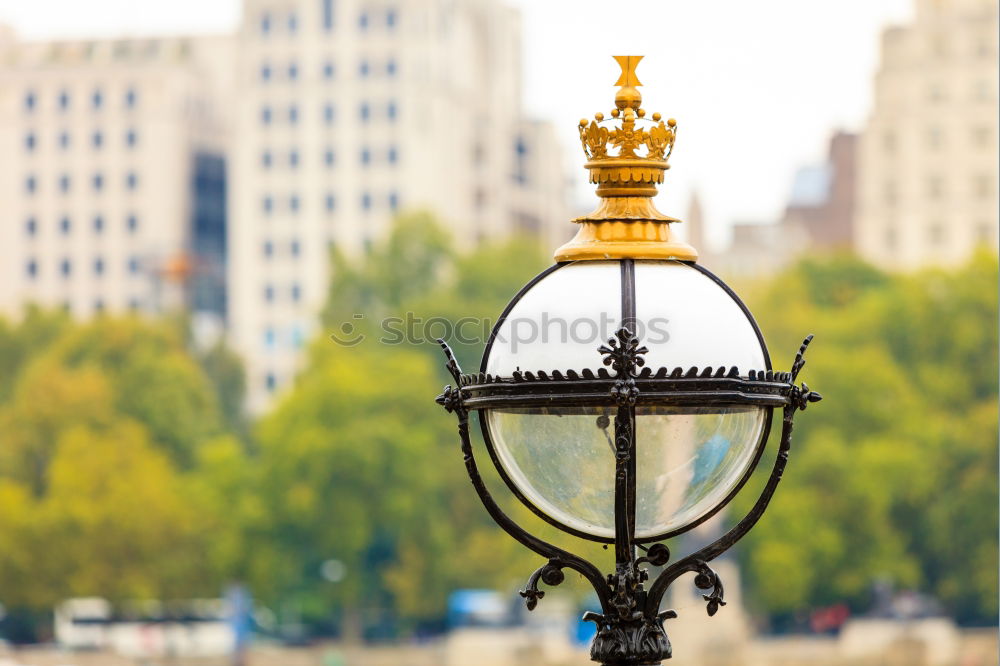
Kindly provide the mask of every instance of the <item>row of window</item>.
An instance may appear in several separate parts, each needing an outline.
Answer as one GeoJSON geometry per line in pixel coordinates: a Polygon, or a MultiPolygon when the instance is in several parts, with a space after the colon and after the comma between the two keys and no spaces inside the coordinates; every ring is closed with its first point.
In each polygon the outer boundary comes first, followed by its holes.
{"type": "MultiPolygon", "coordinates": [[[[283,25],[288,34],[293,35],[297,34],[299,27],[298,15],[293,11],[278,17],[270,12],[265,11],[260,15],[259,28],[261,35],[267,36],[283,25]]],[[[377,12],[369,10],[362,11],[358,16],[358,29],[364,32],[379,24],[390,30],[394,29],[398,22],[398,15],[395,8],[390,7],[381,12],[377,12]]],[[[319,0],[320,8],[320,23],[323,30],[328,31],[333,29],[335,21],[334,0],[319,0]]]]}
{"type": "MultiPolygon", "coordinates": [[[[970,191],[973,196],[982,199],[989,199],[994,193],[996,177],[990,174],[976,174],[970,181],[970,191]]],[[[944,198],[947,194],[946,179],[941,176],[929,176],[925,182],[922,192],[926,197],[934,200],[944,198]]],[[[897,183],[893,181],[886,181],[884,185],[884,199],[887,204],[896,204],[900,198],[897,183]]]]}
{"type": "MultiPolygon", "coordinates": [[[[24,96],[24,105],[25,111],[32,113],[40,106],[40,97],[34,90],[28,90],[24,96]]],[[[60,111],[68,111],[72,105],[72,96],[69,91],[64,89],[57,94],[56,101],[56,108],[60,111]]],[[[104,107],[105,96],[101,88],[95,88],[89,96],[89,106],[96,111],[104,107]]],[[[123,104],[126,109],[133,109],[137,107],[138,101],[137,92],[132,88],[128,88],[123,97],[123,104]]]]}
{"type": "MultiPolygon", "coordinates": [[[[278,112],[270,105],[263,105],[260,111],[260,117],[262,125],[268,126],[277,120],[278,112]]],[[[335,106],[331,103],[326,103],[321,108],[321,116],[324,123],[329,126],[334,123],[336,116],[335,106]]],[[[369,102],[361,102],[358,107],[358,116],[361,122],[366,123],[370,121],[374,114],[372,106],[369,102]]],[[[292,104],[287,107],[285,114],[288,124],[297,125],[301,117],[298,105],[292,104]]],[[[398,118],[398,108],[394,100],[386,103],[384,111],[386,119],[393,122],[398,118]]]]}
{"type": "MultiPolygon", "coordinates": [[[[262,211],[269,216],[276,212],[277,207],[275,197],[266,194],[261,201],[262,211]]],[[[375,200],[370,193],[365,192],[360,195],[359,204],[362,210],[369,211],[375,206],[375,200]]],[[[287,210],[293,214],[299,213],[301,209],[301,201],[298,195],[290,195],[287,200],[287,210]]],[[[323,198],[323,207],[326,212],[331,213],[336,209],[336,197],[328,192],[323,198]]],[[[386,197],[386,203],[390,210],[394,211],[398,210],[400,204],[399,195],[395,192],[390,192],[386,197]]]]}
{"type": "MultiPolygon", "coordinates": [[[[938,222],[927,226],[925,230],[925,238],[927,242],[940,246],[948,246],[948,241],[954,237],[955,228],[938,222]]],[[[996,224],[985,222],[976,226],[974,230],[974,242],[992,244],[996,231],[996,224]]],[[[888,249],[898,249],[900,242],[900,236],[896,227],[888,227],[885,231],[885,244],[888,249]]]]}
{"type": "MultiPolygon", "coordinates": [[[[38,134],[34,130],[30,130],[25,134],[24,145],[27,152],[33,152],[40,147],[40,142],[38,134]]],[[[95,130],[90,136],[90,145],[95,150],[99,150],[103,148],[106,142],[104,133],[99,130],[95,130]]],[[[138,143],[138,135],[135,129],[128,129],[124,135],[124,145],[131,149],[136,147],[138,143]]],[[[68,150],[71,145],[71,137],[68,131],[61,131],[57,137],[56,143],[61,150],[68,150]]]]}
{"type": "MultiPolygon", "coordinates": [[[[34,237],[38,235],[40,228],[38,221],[35,217],[29,217],[25,222],[25,232],[27,236],[34,237]]],[[[137,233],[139,227],[139,219],[135,214],[131,214],[125,217],[125,229],[131,234],[137,233]]],[[[71,233],[73,226],[72,218],[69,215],[60,217],[58,224],[59,231],[64,235],[71,233]]],[[[91,227],[94,233],[99,234],[103,233],[106,226],[104,217],[100,215],[95,215],[91,221],[91,227]]]]}
{"type": "MultiPolygon", "coordinates": [[[[73,264],[70,259],[64,258],[57,263],[57,273],[67,279],[73,275],[73,264]]],[[[33,281],[40,276],[40,265],[38,261],[34,259],[30,259],[26,262],[25,269],[26,276],[33,281]]],[[[106,271],[106,263],[102,258],[98,257],[91,262],[91,269],[94,275],[99,276],[103,276],[106,271]]],[[[141,268],[141,261],[136,257],[130,257],[127,261],[125,266],[128,273],[134,275],[140,274],[141,268]]]]}
{"type": "MultiPolygon", "coordinates": [[[[276,287],[271,284],[265,284],[262,291],[264,303],[275,303],[278,297],[276,287]]],[[[302,289],[297,283],[293,283],[288,289],[288,296],[291,302],[296,303],[301,302],[302,294],[302,289]]]]}
{"type": "MultiPolygon", "coordinates": [[[[62,174],[57,178],[56,185],[59,192],[64,193],[69,193],[72,188],[72,177],[68,174],[62,174]]],[[[126,190],[132,191],[137,189],[139,184],[139,178],[137,172],[130,171],[125,174],[124,183],[126,190]]],[[[99,172],[95,172],[90,179],[90,185],[95,192],[99,192],[103,190],[106,183],[104,175],[99,172]]],[[[25,177],[25,191],[29,194],[35,194],[39,189],[39,180],[35,175],[31,174],[25,177]]]]}
{"type": "MultiPolygon", "coordinates": [[[[969,130],[968,137],[973,147],[990,148],[994,145],[992,139],[993,131],[988,127],[977,127],[969,130]]],[[[943,148],[946,143],[946,133],[939,127],[931,127],[927,131],[921,145],[935,149],[943,148]]],[[[886,153],[894,154],[898,148],[897,135],[893,132],[887,132],[882,136],[883,147],[886,153]]]]}
{"type": "MultiPolygon", "coordinates": [[[[359,152],[359,162],[364,166],[371,165],[375,159],[375,155],[370,147],[362,147],[359,152]]],[[[266,170],[275,166],[276,162],[275,154],[269,150],[264,150],[261,154],[261,166],[266,170]]],[[[286,160],[287,166],[295,170],[301,163],[301,156],[297,149],[292,149],[287,153],[286,160]]],[[[386,149],[384,155],[386,163],[393,165],[397,164],[399,160],[399,152],[397,147],[393,145],[386,149]]],[[[335,152],[331,149],[326,149],[323,153],[322,158],[323,164],[327,167],[333,167],[335,163],[335,152]]]]}
{"type": "MultiPolygon", "coordinates": [[[[266,259],[270,259],[276,256],[276,244],[269,239],[262,244],[262,254],[266,259]]],[[[291,257],[296,258],[301,255],[301,246],[298,240],[291,240],[288,245],[288,251],[291,257]]]]}
{"type": "MultiPolygon", "coordinates": [[[[292,82],[299,81],[300,69],[297,63],[293,61],[288,64],[286,68],[278,68],[267,62],[262,63],[259,70],[260,81],[267,83],[276,80],[280,69],[284,74],[285,80],[292,82]]],[[[374,68],[366,58],[358,62],[358,75],[362,78],[367,78],[373,74],[374,68]]],[[[328,61],[322,65],[321,73],[324,80],[332,80],[335,75],[335,68],[332,62],[328,61]]],[[[389,59],[384,66],[384,72],[387,77],[394,78],[399,70],[395,59],[389,59]]]]}

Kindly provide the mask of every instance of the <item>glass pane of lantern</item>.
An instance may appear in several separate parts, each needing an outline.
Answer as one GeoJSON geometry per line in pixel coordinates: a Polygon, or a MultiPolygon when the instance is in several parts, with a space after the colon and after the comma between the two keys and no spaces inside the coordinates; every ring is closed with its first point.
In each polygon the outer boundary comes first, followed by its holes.
{"type": "MultiPolygon", "coordinates": [[[[765,409],[737,407],[710,410],[670,409],[640,410],[637,416],[637,486],[636,535],[643,538],[686,527],[716,507],[742,479],[753,459],[764,423],[765,409]]],[[[534,506],[563,525],[594,536],[613,537],[615,460],[613,447],[615,407],[559,410],[491,410],[485,415],[498,457],[507,475],[534,506]]]]}
{"type": "Polygon", "coordinates": [[[620,263],[589,261],[567,265],[549,274],[522,296],[500,326],[484,371],[494,375],[509,376],[519,368],[523,371],[582,370],[586,368],[596,370],[602,367],[602,358],[596,350],[618,328],[621,314],[621,294],[620,263]]]}
{"type": "Polygon", "coordinates": [[[730,294],[707,275],[684,263],[673,261],[637,261],[635,267],[637,331],[640,339],[650,350],[645,356],[646,366],[653,368],[736,366],[744,377],[751,370],[766,370],[764,353],[750,320],[730,294]]]}

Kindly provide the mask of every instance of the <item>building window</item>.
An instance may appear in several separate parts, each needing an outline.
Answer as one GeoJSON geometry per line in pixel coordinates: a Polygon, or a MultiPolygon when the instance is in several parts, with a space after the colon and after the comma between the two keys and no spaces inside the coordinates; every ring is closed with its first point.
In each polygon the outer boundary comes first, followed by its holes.
{"type": "Polygon", "coordinates": [[[399,205],[399,195],[395,192],[391,192],[388,196],[388,204],[390,209],[394,212],[398,211],[399,205]]]}
{"type": "Polygon", "coordinates": [[[103,275],[104,271],[104,263],[102,259],[98,257],[94,261],[94,271],[95,275],[99,276],[103,275]]]}
{"type": "Polygon", "coordinates": [[[300,257],[300,243],[296,240],[292,240],[289,246],[289,250],[292,257],[300,257]]]}
{"type": "Polygon", "coordinates": [[[126,220],[126,226],[127,230],[131,235],[137,232],[139,226],[138,217],[134,214],[130,214],[126,220]]]}
{"type": "Polygon", "coordinates": [[[974,177],[973,190],[976,196],[980,198],[989,198],[993,190],[993,180],[989,174],[980,174],[974,177]]]}
{"type": "Polygon", "coordinates": [[[260,78],[262,82],[268,82],[271,78],[271,73],[272,71],[270,65],[265,63],[260,66],[260,78]]]}
{"type": "Polygon", "coordinates": [[[294,169],[298,167],[299,163],[299,155],[297,151],[293,149],[289,153],[288,159],[290,167],[294,169]]]}
{"type": "Polygon", "coordinates": [[[103,144],[103,134],[99,131],[95,131],[92,135],[92,145],[95,150],[99,150],[103,144]]]}
{"type": "Polygon", "coordinates": [[[103,101],[103,97],[101,91],[96,88],[92,94],[92,107],[96,110],[101,108],[103,101]]]}
{"type": "Polygon", "coordinates": [[[60,221],[60,230],[63,235],[68,235],[71,230],[71,221],[68,217],[64,216],[60,221]]]}
{"type": "Polygon", "coordinates": [[[103,175],[100,173],[95,173],[92,177],[92,185],[94,192],[100,192],[103,188],[103,175]]]}
{"type": "Polygon", "coordinates": [[[132,312],[137,312],[140,308],[140,303],[139,298],[133,297],[128,300],[128,309],[132,312]]]}
{"type": "Polygon", "coordinates": [[[289,208],[292,213],[298,213],[300,207],[300,203],[298,195],[291,195],[289,198],[289,208]]]}
{"type": "Polygon", "coordinates": [[[272,155],[270,151],[264,150],[261,155],[261,164],[264,169],[269,169],[272,165],[272,155]]]}
{"type": "Polygon", "coordinates": [[[935,223],[928,226],[928,239],[930,243],[939,244],[943,244],[945,240],[944,226],[939,223],[935,223]]]}
{"type": "Polygon", "coordinates": [[[335,117],[335,107],[330,103],[324,104],[323,113],[324,122],[328,125],[332,125],[334,121],[335,117]]]}
{"type": "Polygon", "coordinates": [[[328,213],[332,213],[335,209],[335,205],[336,203],[334,195],[328,192],[325,197],[325,208],[328,213]]]}
{"type": "Polygon", "coordinates": [[[369,211],[372,206],[372,199],[370,193],[363,193],[361,197],[361,206],[364,211],[369,211]]]}
{"type": "Polygon", "coordinates": [[[269,196],[265,196],[262,200],[262,208],[265,214],[271,214],[273,211],[273,199],[269,196]]]}
{"type": "Polygon", "coordinates": [[[61,149],[64,150],[68,149],[70,142],[70,137],[67,131],[62,131],[59,136],[58,142],[61,149]]]}
{"type": "Polygon", "coordinates": [[[37,185],[36,178],[32,175],[28,175],[25,180],[25,189],[28,194],[34,194],[37,189],[37,185]]]}
{"type": "Polygon", "coordinates": [[[72,270],[72,266],[70,260],[64,258],[60,263],[60,271],[63,277],[70,277],[72,270]]]}
{"type": "Polygon", "coordinates": [[[328,31],[332,30],[334,22],[334,15],[333,0],[321,0],[322,22],[324,30],[328,31]]]}
{"type": "Polygon", "coordinates": [[[884,197],[886,204],[891,205],[895,204],[897,199],[897,191],[896,184],[892,181],[887,181],[884,185],[884,197]]]}
{"type": "Polygon", "coordinates": [[[927,194],[930,198],[935,199],[939,198],[942,196],[944,188],[942,178],[938,176],[930,176],[927,180],[927,184],[926,188],[927,194]]]}
{"type": "Polygon", "coordinates": [[[136,190],[138,183],[138,176],[134,171],[130,171],[126,176],[126,186],[128,190],[136,190]]]}
{"type": "Polygon", "coordinates": [[[363,78],[369,77],[370,69],[369,64],[367,60],[361,60],[359,64],[359,75],[363,78]]]}
{"type": "MultiPolygon", "coordinates": [[[[269,284],[264,286],[263,295],[264,301],[271,304],[274,300],[275,291],[272,285],[269,284]]],[[[273,339],[273,332],[272,334],[271,334],[273,339]]]]}
{"type": "Polygon", "coordinates": [[[133,129],[129,129],[126,133],[126,145],[130,148],[134,148],[137,142],[137,132],[133,129]]]}
{"type": "Polygon", "coordinates": [[[58,183],[59,189],[62,193],[68,193],[70,189],[71,185],[71,180],[68,174],[63,174],[59,179],[58,183]]]}
{"type": "Polygon", "coordinates": [[[125,97],[125,104],[126,108],[131,109],[135,108],[137,101],[137,94],[133,88],[129,88],[126,92],[125,97]]]}
{"type": "Polygon", "coordinates": [[[328,167],[332,167],[335,162],[335,152],[329,148],[324,151],[324,164],[328,167]]]}
{"type": "Polygon", "coordinates": [[[370,105],[366,102],[362,102],[359,108],[359,114],[361,121],[366,123],[369,121],[371,113],[370,110],[370,105]]]}
{"type": "Polygon", "coordinates": [[[36,146],[36,135],[32,132],[28,132],[25,136],[25,149],[29,152],[33,152],[36,146]]]}
{"type": "Polygon", "coordinates": [[[330,80],[334,78],[335,72],[334,65],[329,61],[324,63],[322,70],[323,78],[330,80]]]}
{"type": "Polygon", "coordinates": [[[93,218],[93,229],[96,234],[102,234],[104,227],[104,221],[102,216],[98,215],[93,218]]]}
{"type": "Polygon", "coordinates": [[[270,106],[265,106],[261,108],[261,121],[263,125],[270,125],[272,118],[272,112],[270,106]]]}
{"type": "Polygon", "coordinates": [[[58,99],[58,106],[60,110],[64,111],[68,109],[70,104],[70,97],[67,91],[64,90],[59,93],[58,99]]]}
{"type": "Polygon", "coordinates": [[[94,303],[94,311],[99,314],[103,312],[105,308],[104,300],[98,299],[94,303]]]}
{"type": "Polygon", "coordinates": [[[33,279],[37,277],[38,270],[37,263],[33,258],[26,263],[26,273],[29,278],[33,279]]]}
{"type": "Polygon", "coordinates": [[[265,241],[262,246],[262,252],[264,257],[269,259],[273,257],[274,249],[273,243],[270,241],[265,241]]]}
{"type": "Polygon", "coordinates": [[[397,117],[397,107],[394,101],[390,101],[387,106],[387,116],[390,121],[395,121],[397,117]]]}
{"type": "Polygon", "coordinates": [[[933,127],[928,130],[927,139],[928,146],[933,149],[940,149],[943,143],[942,130],[938,127],[933,127]]]}
{"type": "Polygon", "coordinates": [[[395,9],[391,8],[386,11],[386,24],[387,28],[391,29],[395,27],[397,22],[397,14],[395,9]]]}
{"type": "Polygon", "coordinates": [[[359,29],[362,31],[366,31],[369,26],[369,17],[367,12],[362,12],[359,16],[358,21],[359,29]]]}
{"type": "Polygon", "coordinates": [[[276,376],[272,373],[267,373],[265,376],[265,387],[267,391],[272,392],[276,389],[276,376]]]}
{"type": "Polygon", "coordinates": [[[288,120],[291,125],[297,124],[298,118],[298,111],[297,106],[291,105],[288,110],[288,120]]]}
{"type": "Polygon", "coordinates": [[[25,224],[25,228],[27,235],[32,237],[36,236],[37,232],[37,222],[35,218],[31,217],[32,218],[28,218],[25,224]]]}
{"type": "Polygon", "coordinates": [[[128,272],[134,275],[139,273],[140,267],[140,263],[138,259],[134,256],[129,258],[127,266],[128,266],[128,272]]]}
{"type": "Polygon", "coordinates": [[[287,75],[289,80],[293,81],[297,80],[298,76],[298,69],[297,65],[293,62],[288,65],[287,75]]]}
{"type": "Polygon", "coordinates": [[[387,152],[387,159],[390,164],[396,164],[398,160],[398,152],[396,146],[390,146],[387,152]]]}
{"type": "Polygon", "coordinates": [[[386,65],[386,72],[387,76],[391,78],[395,76],[397,71],[397,67],[395,59],[390,59],[386,65]]]}
{"type": "Polygon", "coordinates": [[[363,166],[368,166],[371,161],[371,153],[368,147],[363,147],[360,153],[360,161],[363,166]]]}
{"type": "Polygon", "coordinates": [[[29,91],[25,94],[24,101],[24,107],[27,112],[34,112],[36,105],[36,96],[33,91],[29,91]]]}
{"type": "Polygon", "coordinates": [[[287,18],[287,28],[289,33],[294,34],[296,33],[298,28],[298,23],[297,16],[294,12],[290,12],[287,18]]]}
{"type": "Polygon", "coordinates": [[[296,303],[301,300],[301,287],[297,284],[292,284],[290,290],[291,300],[296,303]]]}
{"type": "Polygon", "coordinates": [[[260,33],[263,35],[269,35],[271,28],[271,18],[269,13],[265,12],[261,15],[260,22],[260,33]]]}

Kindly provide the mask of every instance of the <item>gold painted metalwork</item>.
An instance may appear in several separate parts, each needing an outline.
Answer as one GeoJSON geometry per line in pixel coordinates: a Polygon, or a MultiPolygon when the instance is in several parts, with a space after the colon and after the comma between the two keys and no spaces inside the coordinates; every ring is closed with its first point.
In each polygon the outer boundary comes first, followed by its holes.
{"type": "Polygon", "coordinates": [[[556,262],[621,258],[697,260],[697,250],[671,236],[670,224],[681,221],[662,214],[654,207],[652,199],[657,193],[656,185],[663,182],[676,137],[677,128],[675,119],[662,120],[660,113],[653,113],[650,120],[646,119],[637,87],[642,85],[635,74],[635,68],[644,56],[614,56],[622,71],[616,85],[620,85],[609,122],[618,124],[607,128],[604,113],[597,113],[592,121],[580,120],[579,132],[591,183],[596,184],[601,202],[595,211],[573,221],[581,225],[576,237],[555,252],[556,262]]]}

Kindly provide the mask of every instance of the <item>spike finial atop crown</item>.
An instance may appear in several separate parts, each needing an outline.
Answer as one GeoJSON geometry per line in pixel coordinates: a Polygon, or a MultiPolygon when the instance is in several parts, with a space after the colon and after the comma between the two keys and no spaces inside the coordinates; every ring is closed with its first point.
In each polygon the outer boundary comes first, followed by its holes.
{"type": "Polygon", "coordinates": [[[656,185],[663,182],[676,136],[676,120],[663,121],[660,113],[653,113],[650,121],[641,105],[642,99],[637,87],[641,85],[634,70],[643,56],[614,56],[621,69],[612,117],[606,121],[603,113],[596,113],[593,121],[581,120],[578,127],[586,159],[585,167],[590,171],[590,182],[598,185],[597,194],[603,200],[596,211],[575,220],[583,226],[575,238],[556,251],[556,261],[617,258],[637,258],[695,260],[698,253],[689,246],[671,238],[669,224],[680,220],[663,215],[653,206],[652,199],[657,193],[656,185]]]}

